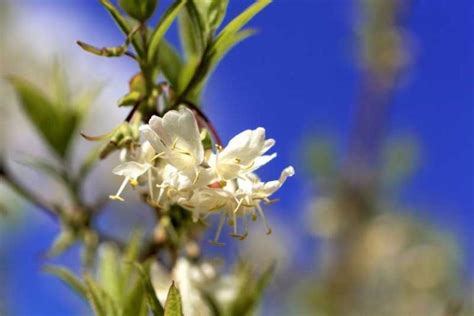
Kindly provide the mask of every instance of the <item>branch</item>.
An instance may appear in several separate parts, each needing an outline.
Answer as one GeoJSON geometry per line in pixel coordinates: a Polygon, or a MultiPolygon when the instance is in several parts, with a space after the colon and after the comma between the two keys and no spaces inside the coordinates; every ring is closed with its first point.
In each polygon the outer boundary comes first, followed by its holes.
{"type": "Polygon", "coordinates": [[[55,221],[57,220],[59,213],[58,209],[50,205],[24,186],[18,180],[8,169],[4,161],[0,161],[0,177],[4,179],[6,184],[10,186],[15,192],[34,205],[55,221]]]}

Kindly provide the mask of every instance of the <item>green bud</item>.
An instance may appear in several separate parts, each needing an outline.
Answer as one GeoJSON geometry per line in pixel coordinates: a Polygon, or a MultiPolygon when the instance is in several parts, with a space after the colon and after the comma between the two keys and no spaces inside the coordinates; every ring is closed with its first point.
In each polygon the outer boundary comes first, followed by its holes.
{"type": "Polygon", "coordinates": [[[130,79],[129,83],[129,87],[130,91],[136,91],[142,93],[140,94],[144,94],[146,91],[146,81],[142,73],[140,72],[139,72],[130,79]]]}
{"type": "Polygon", "coordinates": [[[76,238],[75,234],[71,231],[67,229],[63,231],[56,237],[56,238],[51,246],[48,251],[47,254],[48,257],[55,257],[59,255],[72,246],[76,240],[76,238]]]}
{"type": "Polygon", "coordinates": [[[94,46],[88,44],[81,41],[77,41],[77,44],[84,50],[95,55],[106,57],[119,57],[125,54],[127,50],[128,45],[126,44],[121,46],[113,47],[108,47],[98,48],[94,46]]]}
{"type": "Polygon", "coordinates": [[[212,139],[211,135],[208,130],[209,129],[203,129],[200,134],[200,138],[203,145],[204,150],[208,150],[213,148],[212,139]]]}
{"type": "Polygon", "coordinates": [[[119,107],[126,106],[134,105],[137,102],[142,98],[142,96],[139,92],[135,91],[132,91],[121,97],[118,101],[118,105],[119,107]]]}
{"type": "Polygon", "coordinates": [[[134,142],[138,142],[139,136],[138,125],[125,122],[116,128],[109,141],[102,149],[99,156],[101,160],[102,159],[106,158],[109,154],[118,149],[125,148],[129,146],[134,142]]]}
{"type": "Polygon", "coordinates": [[[136,19],[143,22],[149,19],[153,14],[157,5],[157,0],[119,0],[119,5],[125,10],[127,14],[136,19]]]}

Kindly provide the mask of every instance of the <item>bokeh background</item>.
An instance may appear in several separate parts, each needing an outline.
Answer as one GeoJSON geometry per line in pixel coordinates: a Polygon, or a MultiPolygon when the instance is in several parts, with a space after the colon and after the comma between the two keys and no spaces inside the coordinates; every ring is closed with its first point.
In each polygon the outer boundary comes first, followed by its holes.
{"type": "MultiPolygon", "coordinates": [[[[206,247],[205,253],[225,258],[230,262],[240,258],[266,263],[275,258],[279,264],[278,274],[266,297],[263,314],[285,314],[287,310],[316,315],[339,299],[337,293],[354,290],[333,288],[330,269],[339,245],[334,237],[341,225],[330,210],[336,198],[323,184],[338,176],[334,172],[319,176],[329,162],[344,162],[348,156],[361,87],[365,74],[360,55],[360,33],[364,20],[359,1],[339,0],[281,0],[272,4],[253,20],[251,25],[261,30],[258,35],[241,44],[226,57],[212,77],[204,96],[203,107],[225,141],[243,129],[264,126],[269,136],[277,140],[278,158],[262,170],[262,179],[274,179],[286,165],[293,164],[297,172],[279,193],[280,202],[266,210],[275,234],[266,237],[262,226],[255,224],[250,238],[242,242],[229,239],[225,248],[206,247]]],[[[474,275],[474,112],[474,50],[473,3],[469,0],[413,0],[406,3],[400,25],[406,62],[396,81],[384,122],[383,147],[395,154],[387,158],[403,179],[387,185],[378,201],[383,210],[364,225],[361,260],[357,254],[351,266],[363,271],[354,281],[362,305],[357,307],[360,315],[442,315],[446,305],[471,298],[474,275]],[[382,299],[395,305],[391,313],[375,308],[382,299]]],[[[41,86],[47,77],[53,62],[57,59],[65,66],[73,86],[79,88],[101,84],[105,86],[82,129],[93,134],[100,134],[113,128],[127,113],[116,107],[115,102],[127,88],[127,81],[137,71],[127,59],[102,59],[82,52],[75,44],[77,38],[103,47],[122,43],[122,36],[101,6],[94,0],[80,1],[30,0],[12,1],[0,0],[0,70],[2,74],[19,74],[41,86]]],[[[59,228],[0,184],[0,204],[9,206],[8,216],[0,217],[0,309],[12,315],[80,315],[89,313],[83,303],[54,278],[40,271],[45,262],[42,255],[59,228]]],[[[3,80],[0,84],[1,148],[14,168],[34,189],[59,197],[58,186],[18,162],[23,155],[48,156],[44,146],[19,111],[12,91],[3,80]]],[[[146,219],[131,212],[126,206],[113,204],[104,216],[102,225],[107,232],[124,234],[124,217],[136,224],[146,223],[146,219]],[[120,212],[122,217],[115,219],[110,212],[120,212]]],[[[120,180],[109,174],[113,159],[95,172],[90,182],[89,196],[115,191],[120,180]]],[[[227,18],[233,17],[249,5],[251,1],[231,1],[227,18]]],[[[77,248],[53,261],[77,267],[77,248]]],[[[76,144],[78,157],[90,145],[78,137],[76,144]]],[[[168,36],[173,43],[178,41],[174,28],[168,36]]]]}

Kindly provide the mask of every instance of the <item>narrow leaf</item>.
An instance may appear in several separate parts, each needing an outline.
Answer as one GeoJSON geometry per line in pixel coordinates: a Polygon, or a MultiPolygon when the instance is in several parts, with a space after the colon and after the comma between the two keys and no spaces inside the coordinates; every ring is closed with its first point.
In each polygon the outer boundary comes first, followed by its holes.
{"type": "Polygon", "coordinates": [[[187,1],[181,0],[177,0],[179,1],[174,2],[163,15],[160,20],[151,37],[148,51],[148,55],[151,60],[155,59],[159,46],[161,40],[177,16],[181,8],[187,1]]]}
{"type": "Polygon", "coordinates": [[[87,291],[86,287],[81,280],[66,268],[64,267],[48,265],[43,268],[46,272],[56,276],[75,292],[83,299],[87,302],[87,291]]]}
{"type": "Polygon", "coordinates": [[[71,112],[61,108],[51,100],[41,91],[29,82],[18,77],[11,76],[7,78],[14,88],[19,98],[21,106],[26,115],[40,133],[51,148],[61,157],[65,156],[71,140],[74,131],[78,121],[78,116],[71,112]]]}
{"type": "Polygon", "coordinates": [[[215,42],[215,46],[219,46],[221,41],[225,41],[234,34],[236,33],[249,22],[252,18],[269,4],[271,3],[271,0],[258,0],[230,22],[224,28],[219,34],[215,42]]]}
{"type": "Polygon", "coordinates": [[[124,252],[123,257],[124,262],[128,264],[123,265],[122,272],[122,277],[126,283],[130,281],[132,277],[132,273],[133,265],[128,263],[134,262],[138,260],[140,249],[140,245],[143,237],[143,233],[137,230],[133,232],[131,237],[124,252]]]}
{"type": "Polygon", "coordinates": [[[180,39],[182,48],[184,52],[186,58],[199,57],[201,56],[203,52],[206,45],[206,31],[204,27],[204,22],[196,7],[195,1],[188,1],[185,8],[181,13],[178,19],[178,23],[180,39]]]}
{"type": "Polygon", "coordinates": [[[204,69],[203,74],[199,79],[194,82],[194,86],[190,90],[189,95],[185,98],[198,98],[201,94],[206,83],[213,71],[226,54],[235,46],[247,38],[255,34],[257,32],[252,29],[248,29],[239,32],[233,35],[226,40],[225,41],[221,41],[219,45],[212,48],[210,55],[207,59],[207,63],[203,67],[204,69]]]}
{"type": "Polygon", "coordinates": [[[51,257],[49,258],[55,257],[61,254],[68,249],[75,243],[76,239],[75,235],[71,232],[67,230],[66,230],[62,232],[57,236],[48,250],[47,255],[47,257],[51,257]]]}
{"type": "Polygon", "coordinates": [[[173,87],[176,87],[178,83],[178,79],[183,67],[183,62],[180,56],[174,47],[167,41],[163,38],[160,42],[157,54],[158,65],[161,70],[173,87]]]}
{"type": "Polygon", "coordinates": [[[178,290],[175,286],[173,281],[170,287],[167,297],[165,305],[164,315],[167,316],[181,316],[183,315],[181,298],[180,294],[178,290]]]}
{"type": "Polygon", "coordinates": [[[149,305],[153,315],[156,316],[163,316],[164,314],[164,310],[157,297],[153,286],[150,279],[148,271],[144,271],[146,270],[139,264],[135,262],[135,266],[140,274],[142,282],[148,302],[149,305]]]}
{"type": "Polygon", "coordinates": [[[87,297],[92,308],[96,316],[110,316],[106,313],[107,311],[106,303],[104,300],[101,294],[97,284],[94,281],[89,275],[85,275],[84,277],[84,281],[85,281],[87,297]]]}
{"type": "Polygon", "coordinates": [[[118,300],[122,300],[122,288],[123,284],[120,273],[120,259],[118,249],[112,244],[105,244],[101,246],[99,254],[100,255],[99,272],[98,270],[100,283],[103,284],[105,290],[109,295],[118,300]]]}
{"type": "Polygon", "coordinates": [[[147,311],[146,306],[146,298],[143,286],[141,280],[137,279],[131,287],[131,289],[127,296],[125,300],[123,316],[139,316],[146,315],[147,311]]]}

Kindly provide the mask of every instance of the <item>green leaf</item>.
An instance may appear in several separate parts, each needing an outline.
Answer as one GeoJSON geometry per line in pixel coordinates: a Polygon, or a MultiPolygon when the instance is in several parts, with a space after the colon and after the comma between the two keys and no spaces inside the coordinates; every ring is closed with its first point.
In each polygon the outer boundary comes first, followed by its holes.
{"type": "MultiPolygon", "coordinates": [[[[112,17],[121,30],[127,37],[130,35],[134,28],[120,12],[109,0],[100,0],[101,3],[109,13],[112,17]]],[[[132,36],[131,42],[135,50],[139,56],[143,56],[143,50],[141,44],[136,36],[132,36]]]]}
{"type": "Polygon", "coordinates": [[[140,93],[136,91],[131,91],[133,92],[130,92],[121,97],[117,102],[119,107],[128,106],[134,105],[142,99],[143,97],[140,93]]]}
{"type": "Polygon", "coordinates": [[[251,29],[240,31],[242,27],[246,25],[248,21],[269,4],[272,0],[261,0],[256,2],[235,18],[224,28],[210,46],[207,47],[202,58],[191,58],[182,71],[177,89],[177,93],[179,96],[178,100],[188,100],[197,104],[206,82],[212,72],[220,61],[230,49],[243,40],[256,33],[251,29]]]}
{"type": "Polygon", "coordinates": [[[127,285],[123,283],[120,272],[120,264],[121,260],[119,254],[119,252],[115,245],[111,244],[105,244],[101,246],[99,252],[100,258],[99,265],[99,269],[98,273],[100,282],[104,287],[104,290],[112,297],[118,301],[122,301],[123,287],[127,285]]]}
{"type": "Polygon", "coordinates": [[[195,57],[201,57],[207,44],[207,36],[205,28],[205,22],[197,9],[194,1],[187,1],[185,9],[181,13],[178,19],[178,23],[181,45],[184,51],[184,53],[187,59],[195,57]]]}
{"type": "Polygon", "coordinates": [[[205,70],[202,63],[200,58],[194,56],[189,59],[182,69],[179,78],[176,88],[176,92],[180,97],[180,98],[192,101],[196,101],[189,97],[190,92],[194,86],[197,81],[204,75],[205,70]]]}
{"type": "Polygon", "coordinates": [[[258,13],[262,10],[269,4],[271,3],[271,0],[258,0],[230,22],[224,28],[219,34],[214,43],[214,47],[220,47],[221,43],[226,41],[233,36],[243,27],[258,13]]]}
{"type": "Polygon", "coordinates": [[[86,286],[82,282],[82,281],[66,268],[64,267],[48,265],[43,268],[46,272],[56,276],[75,292],[82,298],[86,301],[88,299],[86,286]]]}
{"type": "Polygon", "coordinates": [[[241,42],[249,37],[255,35],[256,31],[252,29],[249,29],[238,32],[230,37],[225,41],[222,41],[219,46],[214,46],[211,51],[211,55],[208,59],[208,62],[206,66],[206,75],[199,80],[191,91],[190,95],[200,95],[202,92],[204,87],[207,80],[210,76],[219,63],[227,53],[235,46],[241,42]]]}
{"type": "Polygon", "coordinates": [[[161,40],[177,16],[182,6],[187,2],[183,0],[179,0],[174,2],[163,15],[151,36],[149,45],[148,54],[150,60],[155,60],[159,46],[161,40]]]}
{"type": "Polygon", "coordinates": [[[64,230],[57,236],[48,250],[47,255],[49,258],[55,257],[61,254],[68,249],[74,244],[76,240],[76,236],[72,232],[68,230],[64,230]]]}
{"type": "Polygon", "coordinates": [[[183,315],[181,298],[180,294],[178,290],[175,286],[173,281],[170,287],[167,297],[164,310],[164,315],[167,316],[181,316],[183,315]]]}
{"type": "Polygon", "coordinates": [[[150,18],[153,14],[156,8],[157,0],[119,0],[119,5],[132,17],[138,20],[143,22],[150,18]]]}
{"type": "Polygon", "coordinates": [[[122,272],[122,278],[127,282],[131,281],[132,276],[132,272],[133,266],[131,263],[137,261],[140,253],[140,245],[142,241],[143,237],[143,233],[138,230],[133,232],[131,237],[123,254],[123,261],[128,264],[123,265],[122,272]]]}
{"type": "Polygon", "coordinates": [[[14,88],[19,98],[21,106],[23,110],[29,119],[44,138],[49,145],[60,157],[65,157],[74,132],[79,120],[79,115],[71,110],[55,103],[51,100],[41,91],[36,87],[30,83],[18,77],[10,76],[8,79],[14,88]]]}
{"type": "Polygon", "coordinates": [[[227,9],[229,0],[213,0],[208,7],[207,14],[209,23],[211,27],[211,31],[214,32],[221,24],[226,14],[227,9]]]}
{"type": "Polygon", "coordinates": [[[124,304],[124,309],[123,316],[146,316],[147,314],[146,298],[143,286],[140,279],[136,279],[132,286],[130,291],[127,295],[124,304]]]}
{"type": "Polygon", "coordinates": [[[107,303],[102,292],[100,291],[99,287],[95,282],[89,275],[85,275],[84,280],[86,287],[86,292],[88,300],[96,316],[111,316],[107,314],[107,303]]]}
{"type": "Polygon", "coordinates": [[[183,67],[183,63],[181,57],[173,46],[167,41],[163,38],[160,42],[157,54],[158,65],[164,75],[173,87],[177,86],[179,77],[183,67]]]}
{"type": "Polygon", "coordinates": [[[157,297],[153,286],[150,279],[148,271],[145,270],[140,264],[136,263],[135,262],[135,267],[136,267],[141,277],[142,282],[148,302],[149,305],[153,315],[156,316],[163,316],[164,314],[164,310],[157,297]]]}
{"type": "Polygon", "coordinates": [[[89,88],[85,91],[78,94],[72,101],[73,107],[79,115],[81,119],[84,118],[89,109],[96,100],[103,90],[105,84],[101,83],[96,83],[93,87],[89,88]]]}
{"type": "Polygon", "coordinates": [[[106,47],[98,48],[96,47],[81,41],[77,41],[76,43],[84,50],[90,53],[98,56],[107,57],[120,57],[124,55],[127,51],[128,47],[128,45],[124,45],[112,47],[106,47]]]}
{"type": "Polygon", "coordinates": [[[206,29],[206,35],[213,34],[220,25],[226,13],[227,8],[228,4],[228,0],[208,0],[206,1],[193,1],[194,4],[201,17],[204,22],[206,29]]]}

